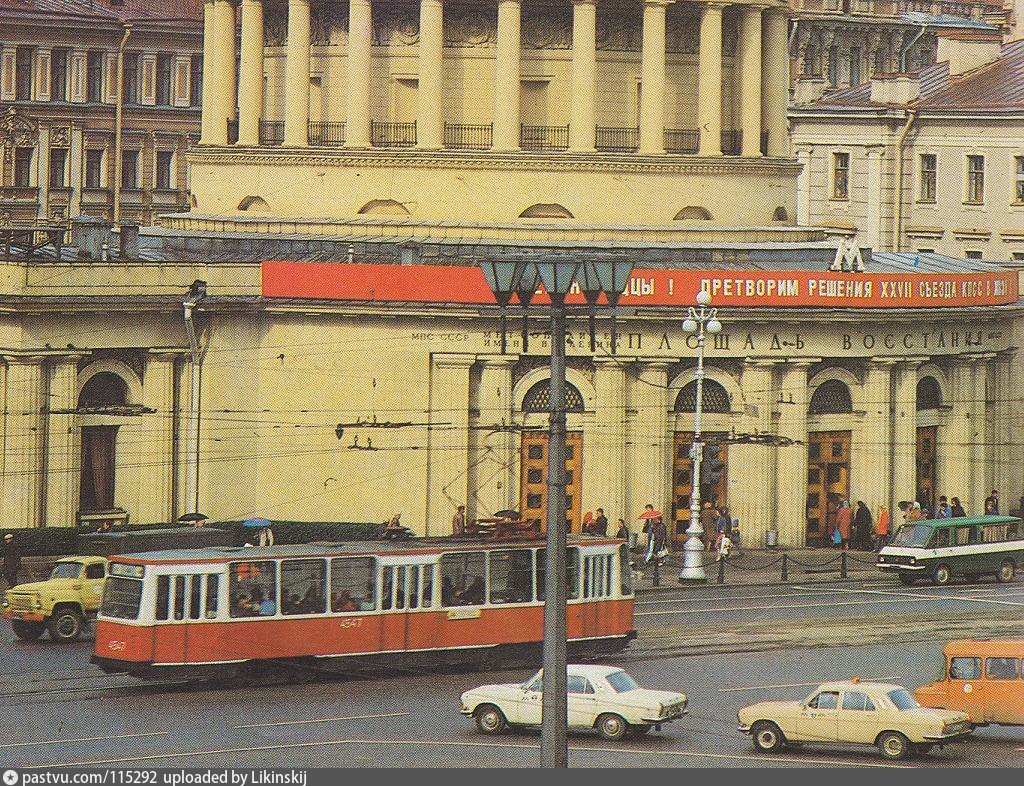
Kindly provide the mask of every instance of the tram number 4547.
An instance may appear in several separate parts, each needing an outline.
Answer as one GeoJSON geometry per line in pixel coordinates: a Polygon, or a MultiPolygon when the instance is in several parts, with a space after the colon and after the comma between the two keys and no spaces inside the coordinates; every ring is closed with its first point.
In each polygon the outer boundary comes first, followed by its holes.
{"type": "Polygon", "coordinates": [[[339,621],[339,626],[342,628],[352,628],[361,627],[362,623],[362,618],[349,618],[347,619],[343,619],[339,621]]]}

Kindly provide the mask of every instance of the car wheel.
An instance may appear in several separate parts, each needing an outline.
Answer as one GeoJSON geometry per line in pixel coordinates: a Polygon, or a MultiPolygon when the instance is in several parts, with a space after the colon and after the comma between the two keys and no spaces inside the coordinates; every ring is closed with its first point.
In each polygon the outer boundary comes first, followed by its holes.
{"type": "Polygon", "coordinates": [[[603,738],[614,741],[622,739],[626,734],[629,728],[628,723],[620,716],[609,712],[598,717],[596,725],[599,732],[603,738]]]}
{"type": "Polygon", "coordinates": [[[81,613],[74,609],[64,608],[57,611],[47,620],[47,627],[52,640],[64,643],[76,640],[81,635],[84,624],[84,619],[81,613]]]}
{"type": "Polygon", "coordinates": [[[47,628],[43,623],[20,620],[12,620],[12,629],[15,635],[20,639],[27,641],[33,641],[38,639],[47,628]]]}
{"type": "Polygon", "coordinates": [[[997,576],[998,581],[1002,583],[1007,583],[1012,582],[1015,576],[1015,563],[1011,560],[1007,559],[1002,562],[997,576]]]}
{"type": "Polygon", "coordinates": [[[903,585],[910,586],[915,584],[917,577],[911,574],[903,572],[899,574],[899,579],[903,585]]]}
{"type": "Polygon", "coordinates": [[[483,734],[492,735],[500,733],[506,726],[506,718],[499,708],[491,704],[485,704],[475,710],[474,717],[478,731],[483,734]]]}
{"type": "Polygon", "coordinates": [[[912,749],[909,741],[903,734],[893,731],[888,731],[882,733],[877,740],[877,745],[883,757],[890,760],[900,760],[906,758],[912,749]]]}
{"type": "Polygon", "coordinates": [[[759,721],[752,725],[751,731],[754,747],[761,752],[772,753],[781,750],[786,743],[783,735],[780,729],[775,723],[768,721],[759,721]]]}
{"type": "Polygon", "coordinates": [[[947,585],[951,582],[952,574],[948,565],[940,564],[934,570],[932,577],[934,585],[942,586],[947,585]]]}

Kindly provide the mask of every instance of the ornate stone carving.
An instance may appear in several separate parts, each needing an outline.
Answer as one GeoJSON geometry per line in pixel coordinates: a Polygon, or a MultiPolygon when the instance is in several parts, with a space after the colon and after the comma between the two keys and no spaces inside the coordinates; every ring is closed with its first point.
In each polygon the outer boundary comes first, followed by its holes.
{"type": "Polygon", "coordinates": [[[348,37],[348,5],[327,2],[311,6],[311,45],[316,46],[333,46],[346,45],[348,37]]]}
{"type": "Polygon", "coordinates": [[[51,129],[50,136],[51,145],[55,147],[70,147],[70,127],[56,127],[51,129]]]}
{"type": "Polygon", "coordinates": [[[372,42],[374,46],[406,46],[418,44],[419,39],[419,14],[418,7],[410,6],[378,5],[374,8],[373,21],[373,38],[372,42]]]}
{"type": "Polygon", "coordinates": [[[264,4],[264,45],[270,47],[278,47],[285,46],[287,35],[287,5],[272,6],[264,4]]]}
{"type": "Polygon", "coordinates": [[[523,49],[538,49],[559,50],[572,49],[572,25],[571,8],[566,6],[557,8],[547,7],[529,9],[529,15],[523,14],[522,23],[521,44],[523,49]]]}
{"type": "Polygon", "coordinates": [[[36,123],[18,113],[12,106],[0,122],[0,144],[12,147],[26,147],[35,145],[38,135],[38,129],[36,123]]]}
{"type": "Polygon", "coordinates": [[[487,47],[495,45],[497,34],[497,10],[496,5],[492,7],[476,7],[444,5],[444,43],[445,47],[460,48],[487,47]]]}
{"type": "Polygon", "coordinates": [[[606,13],[599,12],[597,16],[596,35],[596,46],[598,50],[607,51],[640,51],[642,36],[642,18],[634,14],[629,14],[619,9],[608,8],[606,13]]]}

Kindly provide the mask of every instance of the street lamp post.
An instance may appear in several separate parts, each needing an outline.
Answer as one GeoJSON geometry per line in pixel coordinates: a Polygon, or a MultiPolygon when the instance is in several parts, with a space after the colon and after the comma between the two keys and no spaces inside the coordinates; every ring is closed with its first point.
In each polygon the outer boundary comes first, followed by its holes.
{"type": "Polygon", "coordinates": [[[692,491],[690,503],[690,524],[686,532],[688,538],[684,545],[684,563],[678,578],[680,583],[695,581],[706,581],[703,559],[704,548],[702,539],[703,529],[699,521],[701,503],[700,486],[700,469],[703,447],[701,436],[701,426],[704,370],[703,362],[706,334],[718,334],[723,327],[717,318],[717,308],[710,307],[711,296],[705,289],[696,294],[697,307],[689,307],[687,318],[683,322],[683,332],[696,334],[697,344],[696,399],[694,414],[694,432],[691,448],[692,468],[692,491]]]}
{"type": "Polygon", "coordinates": [[[525,310],[539,282],[550,298],[551,344],[550,359],[547,534],[546,540],[541,745],[541,766],[547,768],[566,768],[568,764],[567,729],[567,707],[566,562],[567,528],[565,497],[565,439],[566,427],[565,378],[566,296],[577,277],[591,307],[596,303],[597,293],[604,292],[610,303],[616,303],[633,265],[621,260],[586,262],[567,257],[545,256],[534,262],[489,261],[481,265],[488,284],[502,308],[508,303],[512,293],[516,292],[525,310]]]}

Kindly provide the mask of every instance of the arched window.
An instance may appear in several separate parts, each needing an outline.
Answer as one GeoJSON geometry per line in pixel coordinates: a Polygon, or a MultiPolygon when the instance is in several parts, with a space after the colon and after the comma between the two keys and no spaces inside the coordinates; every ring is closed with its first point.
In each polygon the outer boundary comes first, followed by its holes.
{"type": "Polygon", "coordinates": [[[813,415],[851,413],[852,409],[852,401],[849,389],[846,384],[838,380],[828,380],[817,387],[810,400],[809,413],[813,415]]]}
{"type": "Polygon", "coordinates": [[[538,203],[527,208],[520,213],[519,218],[571,219],[575,216],[568,209],[561,205],[556,203],[538,203]]]}
{"type": "Polygon", "coordinates": [[[916,406],[917,410],[937,409],[942,403],[942,397],[941,390],[937,381],[934,377],[927,376],[918,381],[916,395],[916,406]]]}
{"type": "Polygon", "coordinates": [[[674,216],[674,220],[701,220],[708,221],[712,220],[712,214],[706,208],[698,206],[689,206],[683,208],[674,216]]]}
{"type": "MultiPolygon", "coordinates": [[[[550,380],[546,379],[534,384],[525,395],[522,408],[523,412],[550,412],[550,380]]],[[[565,390],[566,412],[584,412],[584,399],[578,388],[566,381],[565,390]]]]}
{"type": "MultiPolygon", "coordinates": [[[[704,378],[702,389],[702,413],[719,413],[728,414],[731,410],[729,397],[727,392],[721,384],[713,380],[704,378]]],[[[695,380],[688,383],[680,390],[675,402],[675,412],[695,412],[697,397],[697,382],[695,380]]]]}
{"type": "Polygon", "coordinates": [[[259,196],[250,195],[243,198],[238,205],[238,211],[268,212],[270,208],[266,200],[259,196]]]}
{"type": "Polygon", "coordinates": [[[90,378],[84,386],[79,396],[78,408],[93,408],[115,406],[126,406],[128,402],[128,388],[126,382],[118,375],[108,372],[101,372],[90,378]]]}
{"type": "Polygon", "coordinates": [[[375,215],[397,217],[406,217],[411,215],[409,210],[401,203],[392,199],[376,199],[368,202],[358,210],[358,214],[363,215],[375,215]]]}

